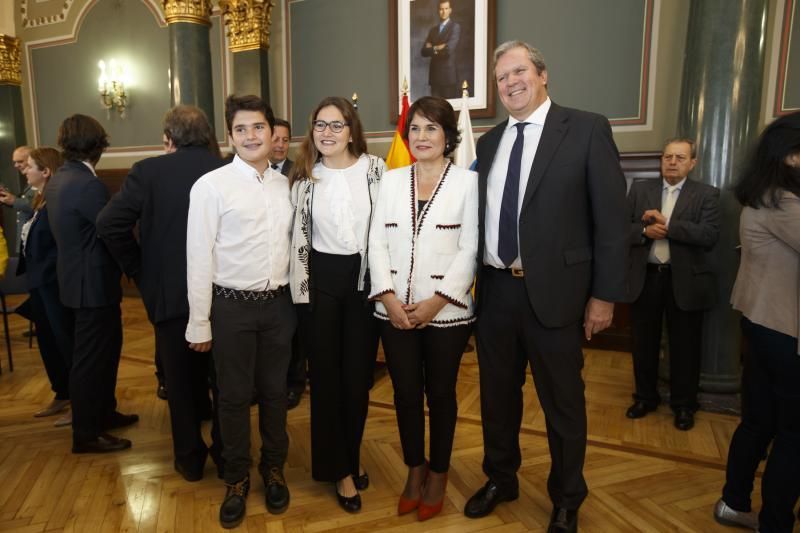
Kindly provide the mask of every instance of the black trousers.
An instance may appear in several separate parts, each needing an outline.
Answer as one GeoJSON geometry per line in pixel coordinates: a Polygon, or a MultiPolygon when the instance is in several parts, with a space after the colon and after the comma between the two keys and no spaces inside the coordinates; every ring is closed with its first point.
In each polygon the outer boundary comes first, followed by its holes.
{"type": "Polygon", "coordinates": [[[795,521],[794,508],[800,495],[800,386],[800,357],[797,353],[797,339],[751,322],[746,318],[742,318],[742,331],[748,342],[742,376],[742,419],[733,436],[730,444],[723,498],[728,505],[740,511],[751,511],[750,497],[753,487],[755,473],[761,458],[771,440],[772,444],[762,480],[762,506],[759,516],[759,532],[791,532],[795,521]]]}
{"type": "Polygon", "coordinates": [[[290,296],[287,292],[269,300],[245,300],[229,299],[215,295],[212,300],[211,315],[214,360],[219,394],[219,415],[221,434],[224,442],[225,478],[226,483],[235,483],[248,475],[250,464],[250,406],[255,389],[259,407],[259,429],[262,442],[259,469],[264,477],[271,466],[283,467],[288,453],[286,379],[288,366],[291,356],[291,342],[296,326],[296,319],[290,296]]]}
{"type": "Polygon", "coordinates": [[[310,328],[312,343],[309,359],[311,375],[311,430],[312,476],[315,480],[333,482],[352,474],[357,476],[360,462],[360,447],[367,415],[370,383],[377,351],[378,333],[377,320],[372,316],[373,306],[366,303],[365,295],[357,290],[360,255],[346,256],[326,254],[314,251],[312,259],[312,283],[310,328]]]}
{"type": "Polygon", "coordinates": [[[670,387],[670,404],[673,409],[687,408],[693,411],[698,408],[697,399],[700,369],[703,311],[686,311],[679,308],[675,302],[670,269],[658,271],[648,266],[644,285],[640,296],[632,305],[631,312],[634,374],[636,390],[634,398],[654,407],[660,403],[660,397],[657,389],[659,358],[661,344],[662,320],[665,314],[669,341],[670,387]]]}
{"type": "Polygon", "coordinates": [[[59,297],[58,283],[55,281],[30,290],[30,302],[33,318],[36,328],[36,338],[44,366],[56,398],[62,400],[70,398],[69,385],[69,375],[72,362],[72,356],[74,345],[74,318],[71,310],[63,306],[59,297]]]}
{"type": "Polygon", "coordinates": [[[485,453],[483,465],[484,472],[506,495],[516,495],[518,491],[517,471],[521,463],[519,435],[523,410],[522,387],[526,378],[526,367],[530,363],[537,395],[544,413],[551,459],[551,467],[548,479],[548,493],[555,506],[576,510],[589,493],[583,475],[587,433],[587,425],[582,371],[581,328],[579,323],[561,328],[545,328],[537,318],[530,304],[523,279],[485,266],[482,273],[479,314],[476,329],[477,350],[480,371],[481,411],[485,453]]]}
{"type": "Polygon", "coordinates": [[[424,397],[427,396],[430,422],[430,469],[438,473],[446,473],[449,469],[457,415],[456,382],[462,355],[472,329],[472,325],[465,325],[441,328],[431,326],[421,329],[404,330],[396,329],[389,321],[381,321],[380,330],[387,364],[394,388],[394,400],[405,464],[410,467],[422,465],[425,461],[425,432],[424,397]]]}
{"type": "MultiPolygon", "coordinates": [[[[185,336],[188,317],[183,317],[161,322],[155,325],[156,349],[162,359],[163,371],[169,383],[168,405],[170,414],[175,461],[190,469],[202,469],[209,451],[202,437],[201,425],[209,405],[209,390],[211,375],[211,354],[197,352],[189,348],[185,336]]],[[[212,455],[217,463],[221,457],[222,447],[216,404],[212,404],[212,455]]]]}
{"type": "Polygon", "coordinates": [[[307,364],[309,345],[310,341],[308,319],[308,304],[298,304],[294,306],[298,320],[296,332],[292,342],[292,357],[289,366],[287,378],[287,388],[289,392],[300,394],[305,391],[308,374],[307,371],[307,364]]]}
{"type": "Polygon", "coordinates": [[[109,418],[116,410],[115,390],[122,343],[121,313],[119,303],[110,306],[95,308],[83,308],[74,310],[75,323],[73,360],[70,375],[70,393],[73,417],[72,425],[74,442],[81,442],[94,439],[101,433],[109,418]]]}

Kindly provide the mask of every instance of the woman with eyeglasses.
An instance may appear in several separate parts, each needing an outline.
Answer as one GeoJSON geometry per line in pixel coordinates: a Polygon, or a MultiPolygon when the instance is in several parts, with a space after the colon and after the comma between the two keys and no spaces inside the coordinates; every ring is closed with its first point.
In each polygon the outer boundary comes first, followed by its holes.
{"type": "Polygon", "coordinates": [[[404,134],[416,163],[410,166],[389,171],[383,178],[370,237],[369,259],[372,283],[370,297],[378,300],[375,314],[381,321],[380,331],[389,371],[394,388],[394,398],[404,460],[408,468],[407,482],[398,504],[398,515],[417,511],[418,520],[424,521],[438,514],[443,505],[457,416],[456,383],[461,358],[475,320],[471,290],[475,272],[478,241],[478,197],[476,173],[453,165],[448,158],[460,141],[455,112],[447,100],[439,97],[422,97],[409,108],[404,134]],[[425,458],[425,395],[428,403],[430,424],[429,463],[425,458]]]}
{"type": "Polygon", "coordinates": [[[367,154],[361,122],[353,105],[344,97],[327,97],[312,112],[308,131],[292,173],[292,199],[295,209],[290,268],[290,283],[294,303],[309,303],[310,314],[311,436],[312,476],[317,481],[335,482],[338,503],[347,512],[358,512],[362,506],[359,491],[367,488],[370,479],[360,466],[360,447],[367,414],[370,387],[378,342],[377,322],[372,315],[373,306],[368,303],[369,279],[367,268],[368,235],[379,183],[386,166],[381,159],[367,154]]]}

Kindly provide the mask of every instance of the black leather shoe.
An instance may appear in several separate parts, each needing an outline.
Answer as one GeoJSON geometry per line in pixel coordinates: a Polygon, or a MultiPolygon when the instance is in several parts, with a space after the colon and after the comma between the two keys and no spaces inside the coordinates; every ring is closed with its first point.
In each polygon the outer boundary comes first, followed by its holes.
{"type": "Polygon", "coordinates": [[[284,477],[281,468],[277,467],[271,467],[265,479],[265,499],[267,510],[272,514],[280,514],[286,511],[289,505],[290,499],[290,494],[284,477]]]}
{"type": "Polygon", "coordinates": [[[550,522],[548,526],[547,533],[577,533],[578,529],[577,525],[578,521],[578,510],[568,510],[563,508],[555,507],[551,514],[550,522]]]}
{"type": "Polygon", "coordinates": [[[626,412],[626,417],[632,419],[636,419],[641,418],[647,415],[648,413],[656,410],[656,406],[652,406],[642,401],[637,400],[634,404],[630,406],[626,412]]]}
{"type": "Polygon", "coordinates": [[[139,421],[139,416],[136,414],[123,414],[117,411],[108,417],[103,427],[104,430],[110,430],[123,428],[131,425],[139,421]]]}
{"type": "Polygon", "coordinates": [[[203,466],[199,466],[201,467],[183,465],[176,460],[174,463],[174,467],[175,471],[179,473],[185,480],[189,482],[193,482],[200,481],[203,477],[203,466]]]}
{"type": "Polygon", "coordinates": [[[168,395],[166,386],[161,382],[159,382],[157,389],[157,397],[162,400],[167,400],[168,395]]]}
{"type": "Polygon", "coordinates": [[[340,507],[349,513],[356,513],[361,510],[362,504],[360,494],[350,497],[343,496],[337,490],[336,494],[338,503],[340,507]]]}
{"type": "Polygon", "coordinates": [[[499,503],[503,502],[516,500],[519,494],[505,494],[501,492],[499,488],[493,481],[490,480],[470,498],[465,506],[464,511],[465,516],[472,518],[480,518],[489,515],[499,503]]]}
{"type": "Polygon", "coordinates": [[[101,434],[94,439],[73,443],[72,453],[76,454],[93,453],[107,453],[119,451],[131,448],[132,444],[130,440],[116,437],[108,434],[101,434]]]}
{"type": "Polygon", "coordinates": [[[290,410],[298,406],[300,402],[302,396],[302,392],[289,391],[287,394],[287,408],[290,410]]]}
{"type": "Polygon", "coordinates": [[[694,419],[693,412],[689,409],[685,408],[677,409],[675,413],[674,424],[676,428],[683,431],[687,431],[693,428],[694,424],[694,419]]]}
{"type": "Polygon", "coordinates": [[[229,529],[237,527],[243,520],[246,514],[246,499],[248,495],[250,486],[249,475],[235,484],[226,484],[227,489],[225,497],[220,507],[219,517],[220,523],[223,528],[229,529]]]}
{"type": "Polygon", "coordinates": [[[362,473],[364,474],[352,476],[354,484],[357,490],[361,491],[366,490],[369,486],[370,480],[367,472],[362,473]]]}

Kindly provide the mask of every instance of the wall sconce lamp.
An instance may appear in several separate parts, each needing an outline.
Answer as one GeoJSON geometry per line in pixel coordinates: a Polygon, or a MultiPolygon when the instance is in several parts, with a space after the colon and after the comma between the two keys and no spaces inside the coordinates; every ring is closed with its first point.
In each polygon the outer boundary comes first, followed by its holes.
{"type": "Polygon", "coordinates": [[[109,111],[115,107],[121,118],[125,118],[125,112],[128,105],[128,96],[126,91],[126,87],[129,82],[129,72],[127,66],[123,66],[114,59],[110,59],[107,71],[105,60],[98,61],[98,67],[100,71],[100,75],[98,79],[98,90],[100,94],[102,105],[109,111]]]}

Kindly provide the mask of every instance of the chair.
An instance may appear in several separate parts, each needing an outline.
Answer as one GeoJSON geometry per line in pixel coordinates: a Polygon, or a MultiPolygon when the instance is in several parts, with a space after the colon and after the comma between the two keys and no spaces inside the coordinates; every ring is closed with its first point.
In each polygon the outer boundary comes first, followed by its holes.
{"type": "MultiPolygon", "coordinates": [[[[18,261],[18,257],[11,257],[8,261],[5,277],[0,280],[0,305],[2,309],[4,331],[9,363],[9,371],[13,372],[13,361],[11,343],[8,320],[8,314],[16,312],[19,306],[7,307],[6,295],[28,294],[26,278],[25,275],[16,275],[18,261]]],[[[29,332],[32,333],[32,322],[29,322],[29,332]]],[[[32,338],[29,337],[29,345],[32,346],[32,338]]],[[[3,370],[0,366],[0,374],[3,370]]]]}

